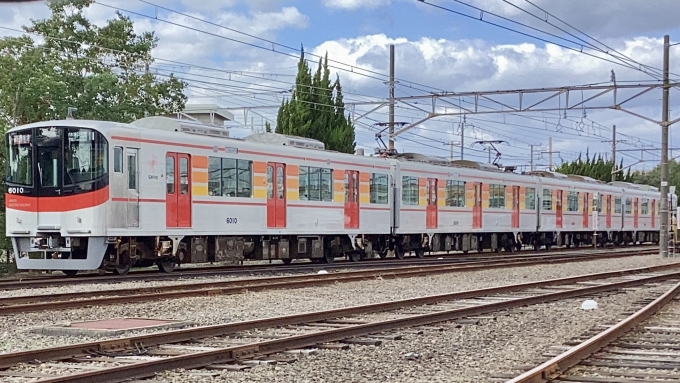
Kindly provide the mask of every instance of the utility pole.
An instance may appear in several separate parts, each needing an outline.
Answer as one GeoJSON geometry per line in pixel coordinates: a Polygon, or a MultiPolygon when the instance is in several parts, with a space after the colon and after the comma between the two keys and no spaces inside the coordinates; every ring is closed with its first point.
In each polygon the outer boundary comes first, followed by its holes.
{"type": "Polygon", "coordinates": [[[534,171],[535,170],[534,163],[534,147],[538,145],[533,144],[529,144],[530,148],[530,171],[534,171]]]}
{"type": "Polygon", "coordinates": [[[390,153],[394,152],[395,147],[394,146],[394,92],[395,85],[394,80],[395,69],[394,56],[394,46],[392,43],[390,46],[390,58],[389,89],[389,127],[388,132],[389,134],[388,149],[390,153]]]}
{"type": "Polygon", "coordinates": [[[616,168],[616,143],[617,145],[616,136],[616,125],[613,125],[612,147],[612,165],[611,182],[615,182],[616,180],[616,172],[614,171],[616,168]]]}
{"type": "Polygon", "coordinates": [[[450,161],[453,161],[454,159],[454,149],[453,151],[454,146],[457,146],[461,144],[459,142],[449,141],[451,142],[446,142],[442,144],[450,146],[450,161]]]}
{"type": "Polygon", "coordinates": [[[663,88],[662,111],[662,118],[661,127],[662,131],[661,152],[661,176],[660,191],[661,195],[660,208],[660,253],[663,258],[668,258],[669,234],[668,228],[669,218],[669,212],[668,195],[669,191],[668,178],[668,148],[669,126],[669,50],[670,46],[669,39],[669,35],[664,35],[664,41],[663,64],[663,88]]]}
{"type": "Polygon", "coordinates": [[[557,151],[553,151],[552,146],[552,137],[549,137],[548,150],[549,151],[542,151],[541,154],[548,154],[549,156],[549,171],[553,171],[553,154],[558,154],[561,152],[557,151]]]}
{"type": "MultiPolygon", "coordinates": [[[[616,138],[616,125],[613,125],[613,136],[611,141],[612,147],[612,161],[613,165],[611,175],[611,182],[615,182],[616,180],[616,176],[618,172],[616,168],[616,147],[617,143],[623,143],[627,142],[625,140],[621,140],[617,141],[616,138]]],[[[604,142],[611,142],[609,141],[601,141],[604,142]]],[[[623,171],[623,169],[620,170],[623,171]]]]}
{"type": "MultiPolygon", "coordinates": [[[[463,160],[464,160],[464,134],[465,122],[464,122],[460,124],[460,159],[463,160]]],[[[463,121],[465,121],[465,116],[463,116],[463,121]]]]}
{"type": "Polygon", "coordinates": [[[549,170],[552,171],[553,167],[553,160],[552,153],[553,155],[552,146],[552,137],[549,137],[549,170]]]}

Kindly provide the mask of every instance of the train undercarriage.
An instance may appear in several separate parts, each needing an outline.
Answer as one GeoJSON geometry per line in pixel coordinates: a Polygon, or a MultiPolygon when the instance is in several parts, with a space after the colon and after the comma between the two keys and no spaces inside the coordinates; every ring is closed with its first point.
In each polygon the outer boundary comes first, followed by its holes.
{"type": "MultiPolygon", "coordinates": [[[[588,232],[535,232],[428,234],[424,233],[405,235],[318,235],[298,236],[294,235],[266,236],[203,236],[181,237],[120,237],[110,242],[100,269],[122,275],[127,274],[132,267],[149,267],[155,264],[162,272],[172,272],[177,265],[191,263],[207,263],[222,262],[236,264],[246,260],[280,260],[287,265],[296,259],[308,259],[313,262],[330,263],[339,258],[346,258],[351,261],[359,261],[364,259],[393,257],[400,260],[410,253],[421,259],[426,253],[458,251],[465,253],[472,251],[511,252],[518,251],[525,247],[549,250],[553,247],[592,247],[595,240],[598,247],[613,246],[625,246],[646,243],[658,244],[660,233],[651,231],[625,232],[588,232]]],[[[66,274],[76,274],[71,270],[66,270],[66,274]]]]}

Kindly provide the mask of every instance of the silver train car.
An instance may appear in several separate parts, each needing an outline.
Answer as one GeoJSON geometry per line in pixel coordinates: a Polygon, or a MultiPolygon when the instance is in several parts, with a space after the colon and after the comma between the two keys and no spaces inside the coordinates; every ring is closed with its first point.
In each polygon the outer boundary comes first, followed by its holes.
{"type": "MultiPolygon", "coordinates": [[[[364,258],[394,256],[400,259],[410,252],[421,258],[427,251],[512,251],[524,245],[539,247],[591,245],[594,232],[599,243],[627,244],[659,241],[659,191],[654,187],[616,182],[607,184],[583,177],[547,172],[516,174],[468,161],[442,161],[415,154],[403,154],[396,157],[366,157],[327,151],[319,141],[264,132],[239,139],[228,138],[223,130],[163,117],[147,117],[128,124],[82,120],[50,121],[16,127],[7,132],[8,160],[6,207],[7,234],[11,239],[18,269],[61,270],[68,274],[97,269],[125,274],[134,266],[157,266],[161,271],[171,272],[177,264],[261,259],[288,262],[301,258],[325,262],[344,256],[354,261],[364,258]]],[[[670,204],[673,212],[678,201],[673,194],[670,204]]]]}

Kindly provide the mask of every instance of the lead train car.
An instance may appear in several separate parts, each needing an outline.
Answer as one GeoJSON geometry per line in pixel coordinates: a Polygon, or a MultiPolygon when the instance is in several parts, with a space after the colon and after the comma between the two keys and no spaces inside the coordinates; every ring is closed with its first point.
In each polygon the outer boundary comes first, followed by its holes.
{"type": "Polygon", "coordinates": [[[396,158],[362,157],[323,150],[323,144],[313,140],[267,133],[253,135],[241,140],[224,137],[224,131],[161,117],[148,117],[129,124],[80,120],[51,121],[16,127],[7,132],[8,162],[6,206],[8,234],[12,239],[18,269],[64,270],[68,274],[99,268],[125,274],[132,265],[149,266],[156,263],[161,270],[171,271],[176,264],[248,259],[280,259],[287,263],[297,257],[330,262],[338,255],[355,259],[392,254],[399,257],[410,251],[421,257],[426,250],[511,250],[527,243],[535,246],[578,245],[592,234],[594,222],[589,224],[591,197],[599,195],[609,202],[606,218],[597,220],[604,239],[625,243],[658,240],[658,190],[636,185],[608,185],[580,179],[555,179],[556,174],[519,175],[480,168],[480,164],[458,162],[451,166],[408,154],[396,158]]]}

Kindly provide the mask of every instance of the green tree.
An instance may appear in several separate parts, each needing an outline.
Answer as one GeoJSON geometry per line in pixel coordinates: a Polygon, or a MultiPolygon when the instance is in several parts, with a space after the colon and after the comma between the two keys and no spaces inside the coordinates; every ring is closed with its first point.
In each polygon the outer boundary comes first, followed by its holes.
{"type": "Polygon", "coordinates": [[[347,153],[353,153],[355,146],[355,136],[353,124],[345,112],[342,90],[339,77],[331,83],[327,55],[323,60],[319,60],[317,69],[313,75],[305,59],[304,51],[302,49],[296,79],[295,86],[290,99],[282,101],[277,117],[276,133],[286,134],[312,138],[323,142],[327,149],[347,153]]]}
{"type": "MultiPolygon", "coordinates": [[[[661,170],[659,165],[658,165],[649,171],[635,171],[630,174],[631,182],[653,186],[660,188],[661,170]]],[[[670,186],[676,186],[676,195],[680,195],[680,163],[674,160],[670,160],[668,163],[668,170],[669,176],[668,180],[670,186]]]]}
{"type": "MultiPolygon", "coordinates": [[[[611,175],[614,170],[623,169],[623,160],[617,168],[612,160],[605,161],[602,156],[599,152],[596,156],[590,157],[589,149],[586,150],[586,160],[583,162],[581,155],[575,160],[568,162],[564,162],[554,170],[557,172],[565,174],[572,174],[590,177],[602,181],[607,182],[611,182],[611,175]]],[[[619,170],[616,174],[616,181],[628,181],[631,176],[629,175],[624,175],[624,172],[619,170]]]]}
{"type": "MultiPolygon", "coordinates": [[[[165,79],[160,79],[147,70],[152,63],[151,50],[156,47],[158,41],[153,32],[135,33],[132,21],[119,13],[102,27],[92,24],[83,14],[83,10],[93,4],[94,0],[54,0],[46,3],[51,11],[51,17],[41,20],[32,20],[31,25],[22,27],[27,32],[43,36],[44,43],[37,43],[27,35],[0,39],[0,129],[3,134],[9,127],[33,122],[65,118],[69,106],[77,108],[76,117],[83,119],[92,119],[122,122],[129,122],[146,115],[155,115],[171,113],[184,108],[186,100],[184,93],[185,83],[172,75],[165,79]]],[[[0,177],[5,178],[5,147],[3,141],[0,169],[0,177]]],[[[4,215],[4,190],[0,190],[0,207],[4,215]]],[[[0,229],[0,247],[4,247],[4,223],[0,229]]]]}
{"type": "Polygon", "coordinates": [[[265,123],[265,132],[272,132],[271,125],[268,121],[266,122],[265,123]]]}

